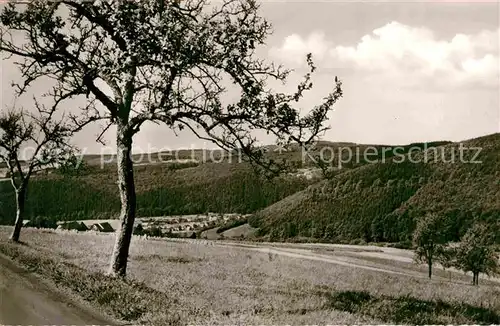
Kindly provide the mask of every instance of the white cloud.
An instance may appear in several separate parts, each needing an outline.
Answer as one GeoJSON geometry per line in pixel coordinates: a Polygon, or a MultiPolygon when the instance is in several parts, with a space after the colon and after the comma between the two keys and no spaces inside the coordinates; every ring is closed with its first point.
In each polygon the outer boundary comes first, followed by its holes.
{"type": "Polygon", "coordinates": [[[285,38],[281,47],[277,48],[273,48],[270,50],[270,54],[275,57],[283,58],[287,61],[297,64],[305,63],[305,58],[308,53],[312,53],[314,57],[320,60],[326,59],[329,51],[333,44],[327,41],[324,33],[318,31],[310,34],[307,39],[303,39],[300,35],[296,34],[289,35],[285,38]]]}
{"type": "Polygon", "coordinates": [[[412,27],[396,22],[391,22],[362,37],[355,45],[334,45],[326,40],[325,35],[317,32],[304,39],[300,36],[295,34],[286,38],[281,47],[271,50],[271,54],[285,60],[295,63],[299,63],[298,54],[304,55],[311,51],[320,66],[333,64],[335,68],[343,67],[349,67],[363,73],[369,78],[375,77],[392,81],[396,78],[407,86],[416,86],[429,82],[436,86],[449,86],[456,87],[473,83],[477,85],[498,87],[499,81],[499,36],[500,30],[486,31],[471,35],[460,33],[448,39],[438,39],[432,30],[422,27],[412,27]]]}

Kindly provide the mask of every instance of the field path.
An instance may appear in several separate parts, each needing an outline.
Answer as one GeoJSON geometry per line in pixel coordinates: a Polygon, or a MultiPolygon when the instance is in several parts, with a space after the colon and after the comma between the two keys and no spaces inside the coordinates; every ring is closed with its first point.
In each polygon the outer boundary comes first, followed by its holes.
{"type": "Polygon", "coordinates": [[[0,254],[0,325],[118,325],[113,322],[109,321],[88,309],[80,306],[43,283],[30,273],[19,267],[0,254]]]}
{"type": "MultiPolygon", "coordinates": [[[[278,246],[274,246],[258,245],[254,246],[250,245],[228,244],[228,246],[233,246],[244,247],[250,250],[295,258],[300,259],[304,259],[325,262],[344,266],[358,268],[372,271],[381,272],[392,274],[411,276],[421,278],[428,278],[420,273],[411,271],[401,272],[383,268],[370,266],[365,264],[356,264],[351,257],[346,257],[322,254],[317,253],[307,248],[289,248],[278,246]]],[[[404,258],[402,257],[387,255],[395,260],[404,260],[404,258]]],[[[379,254],[378,251],[372,254],[379,254]]]]}
{"type": "Polygon", "coordinates": [[[394,274],[404,275],[408,275],[409,273],[398,272],[387,269],[380,268],[357,264],[348,261],[348,259],[341,259],[337,257],[333,257],[326,255],[311,253],[300,252],[296,249],[259,248],[255,248],[256,251],[267,253],[275,254],[289,257],[319,261],[331,263],[344,266],[360,268],[373,271],[384,272],[394,274]]]}
{"type": "MultiPolygon", "coordinates": [[[[363,264],[357,264],[352,262],[352,258],[346,257],[315,253],[311,248],[311,244],[296,244],[274,243],[257,243],[220,241],[204,240],[168,239],[167,241],[199,243],[225,247],[237,247],[249,250],[301,259],[319,261],[374,271],[402,275],[408,275],[416,277],[427,277],[417,272],[401,272],[388,269],[370,266],[363,264]]],[[[369,253],[385,255],[397,261],[407,261],[408,258],[395,254],[391,254],[391,248],[383,248],[364,246],[334,245],[330,245],[322,246],[320,243],[315,245],[319,247],[345,249],[348,251],[362,248],[369,253]],[[386,249],[388,253],[385,253],[386,249]]]]}
{"type": "MultiPolygon", "coordinates": [[[[413,252],[409,250],[385,247],[354,245],[326,244],[312,243],[302,244],[280,243],[259,243],[203,240],[179,239],[168,239],[168,241],[186,242],[226,247],[236,247],[243,248],[248,250],[284,256],[292,258],[319,261],[350,267],[373,271],[399,275],[404,275],[418,278],[427,279],[427,273],[411,269],[395,269],[390,267],[391,261],[396,262],[409,263],[413,263],[413,252]],[[386,268],[380,264],[375,264],[366,259],[371,257],[384,259],[388,267],[386,268]]],[[[448,277],[444,277],[434,274],[432,279],[448,280],[448,277]]],[[[500,284],[500,278],[491,277],[487,280],[500,284]]],[[[448,272],[463,274],[463,272],[449,267],[448,272]]],[[[436,263],[434,268],[440,268],[440,265],[436,263]]]]}
{"type": "MultiPolygon", "coordinates": [[[[363,258],[368,257],[380,258],[385,259],[390,265],[390,261],[412,263],[413,261],[411,251],[392,248],[380,248],[368,246],[331,245],[328,247],[347,251],[366,248],[366,251],[362,250],[358,252],[354,251],[354,256],[331,255],[318,253],[313,250],[307,249],[307,245],[302,248],[292,247],[292,248],[268,246],[257,246],[252,249],[254,250],[301,259],[321,261],[335,264],[345,266],[386,273],[410,276],[424,279],[428,278],[426,274],[413,270],[398,271],[387,268],[370,266],[368,261],[363,262],[363,258]]],[[[500,283],[500,278],[493,277],[489,277],[488,280],[493,282],[500,283]]],[[[464,273],[454,268],[449,268],[448,271],[461,274],[464,273]]],[[[447,278],[439,276],[434,273],[433,279],[438,279],[447,280],[447,278]]],[[[440,264],[436,263],[434,268],[440,268],[440,264]]]]}

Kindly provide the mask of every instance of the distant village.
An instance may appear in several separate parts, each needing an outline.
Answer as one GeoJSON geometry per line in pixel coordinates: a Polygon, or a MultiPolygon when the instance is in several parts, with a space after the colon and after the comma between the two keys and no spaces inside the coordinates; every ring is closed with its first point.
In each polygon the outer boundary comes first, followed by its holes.
{"type": "MultiPolygon", "coordinates": [[[[232,214],[225,214],[207,213],[209,214],[159,217],[137,218],[134,224],[134,235],[146,235],[160,237],[196,237],[199,232],[220,226],[228,223],[245,220],[250,215],[232,214]]],[[[93,220],[71,221],[58,221],[56,230],[62,231],[93,232],[100,232],[109,233],[114,232],[119,228],[120,220],[93,220]]],[[[22,223],[26,227],[34,227],[33,222],[26,220],[22,223]]]]}

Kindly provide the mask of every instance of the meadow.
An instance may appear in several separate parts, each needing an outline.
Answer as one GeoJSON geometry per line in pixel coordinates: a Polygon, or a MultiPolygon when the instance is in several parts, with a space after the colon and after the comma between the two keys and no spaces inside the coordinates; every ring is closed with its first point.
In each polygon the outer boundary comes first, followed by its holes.
{"type": "MultiPolygon", "coordinates": [[[[412,273],[395,273],[375,271],[354,266],[345,266],[325,261],[304,259],[300,256],[280,255],[279,251],[251,250],[243,245],[234,246],[208,241],[181,242],[177,241],[134,238],[130,252],[128,272],[128,280],[113,279],[101,274],[106,271],[114,239],[114,234],[80,233],[30,229],[23,230],[24,244],[16,245],[6,241],[10,228],[3,226],[0,230],[0,251],[32,271],[39,274],[97,306],[116,318],[137,324],[160,325],[211,324],[357,324],[361,323],[500,324],[500,283],[484,282],[482,286],[473,287],[464,276],[454,276],[451,281],[438,276],[431,281],[425,278],[425,270],[408,263],[354,256],[365,249],[322,250],[322,256],[331,255],[337,259],[361,261],[368,266],[388,266],[387,271],[408,269],[412,273]]],[[[288,248],[289,251],[296,250],[306,255],[308,250],[288,248]]]]}

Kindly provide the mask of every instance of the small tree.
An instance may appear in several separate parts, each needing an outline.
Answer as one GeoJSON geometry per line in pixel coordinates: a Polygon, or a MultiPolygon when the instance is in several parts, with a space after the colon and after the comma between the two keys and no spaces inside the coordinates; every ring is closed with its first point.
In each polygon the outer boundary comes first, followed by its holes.
{"type": "Polygon", "coordinates": [[[312,161],[313,166],[314,166],[320,169],[322,175],[324,179],[332,179],[337,174],[336,171],[332,165],[333,164],[327,161],[331,158],[324,158],[320,156],[322,155],[316,155],[311,159],[312,161]]]}
{"type": "Polygon", "coordinates": [[[82,157],[78,158],[76,154],[72,154],[58,167],[57,172],[62,175],[67,176],[79,176],[84,174],[88,171],[88,167],[86,162],[85,161],[84,162],[82,157]]]}
{"type": "Polygon", "coordinates": [[[466,233],[457,249],[456,266],[465,272],[473,272],[473,285],[479,285],[479,274],[483,273],[489,276],[494,275],[500,275],[499,253],[495,249],[494,238],[495,234],[489,230],[488,226],[482,223],[479,223],[472,226],[466,233]]]}
{"type": "Polygon", "coordinates": [[[443,249],[446,242],[446,232],[445,234],[443,219],[439,216],[435,214],[429,214],[419,220],[413,235],[413,243],[416,248],[415,253],[415,261],[418,263],[426,263],[428,266],[428,275],[429,279],[432,278],[432,268],[436,258],[443,249]]]}
{"type": "Polygon", "coordinates": [[[144,233],[144,229],[142,225],[143,224],[138,224],[134,229],[133,234],[136,235],[143,235],[144,233]]]}
{"type": "Polygon", "coordinates": [[[48,166],[53,166],[63,161],[71,149],[67,141],[72,132],[63,124],[63,120],[54,119],[55,107],[48,109],[36,103],[38,114],[31,114],[22,110],[11,109],[0,113],[0,158],[7,166],[10,172],[11,183],[15,191],[17,209],[14,229],[9,239],[18,243],[23,222],[28,185],[33,174],[48,166]]]}

